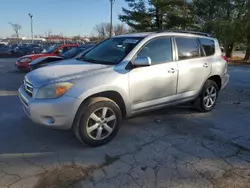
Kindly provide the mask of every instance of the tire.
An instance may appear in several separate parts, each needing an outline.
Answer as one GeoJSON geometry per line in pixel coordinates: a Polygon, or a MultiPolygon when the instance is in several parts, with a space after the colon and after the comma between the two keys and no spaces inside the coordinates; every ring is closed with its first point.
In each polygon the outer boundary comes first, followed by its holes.
{"type": "Polygon", "coordinates": [[[219,92],[219,90],[218,86],[215,82],[211,80],[207,80],[204,85],[201,92],[194,102],[194,107],[198,110],[202,112],[210,112],[216,105],[217,100],[219,92]],[[208,94],[209,90],[211,93],[212,94],[208,94]],[[213,93],[211,92],[212,90],[213,87],[213,93]],[[211,101],[210,99],[211,97],[211,101]],[[209,99],[209,103],[208,101],[209,99]]]}
{"type": "Polygon", "coordinates": [[[89,146],[94,147],[100,146],[105,144],[112,140],[117,134],[119,130],[122,120],[122,116],[121,111],[118,105],[113,101],[107,98],[101,97],[96,97],[90,99],[82,104],[77,113],[75,119],[73,126],[73,130],[75,135],[81,143],[83,143],[89,146]],[[105,114],[106,114],[105,118],[102,118],[103,114],[105,114]],[[104,113],[104,108],[108,110],[104,113]]]}

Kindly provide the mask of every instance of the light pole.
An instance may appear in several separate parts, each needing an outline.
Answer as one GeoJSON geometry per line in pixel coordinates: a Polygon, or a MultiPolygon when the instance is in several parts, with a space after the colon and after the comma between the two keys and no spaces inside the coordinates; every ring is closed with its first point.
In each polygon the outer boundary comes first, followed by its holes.
{"type": "Polygon", "coordinates": [[[115,1],[116,0],[110,0],[110,10],[111,8],[110,13],[110,37],[112,37],[113,31],[113,24],[112,26],[113,22],[113,18],[112,20],[113,14],[113,5],[115,1]]]}
{"type": "Polygon", "coordinates": [[[34,43],[33,34],[33,15],[29,13],[28,16],[29,14],[31,25],[31,33],[32,43],[34,43]]]}

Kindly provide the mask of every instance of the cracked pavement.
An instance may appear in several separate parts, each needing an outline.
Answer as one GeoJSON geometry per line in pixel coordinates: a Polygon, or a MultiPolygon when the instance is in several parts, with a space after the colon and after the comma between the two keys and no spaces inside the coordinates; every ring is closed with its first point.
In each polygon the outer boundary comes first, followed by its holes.
{"type": "Polygon", "coordinates": [[[245,188],[250,187],[250,84],[250,67],[244,66],[230,66],[229,70],[231,78],[230,82],[226,89],[220,94],[217,106],[211,113],[198,113],[187,105],[167,108],[152,112],[142,114],[136,117],[125,120],[117,137],[109,144],[96,148],[89,148],[82,145],[76,140],[71,132],[54,130],[42,127],[31,122],[21,110],[16,91],[22,82],[24,73],[15,72],[14,59],[0,59],[0,124],[1,128],[0,135],[0,188],[98,188],[220,188],[245,188]]]}

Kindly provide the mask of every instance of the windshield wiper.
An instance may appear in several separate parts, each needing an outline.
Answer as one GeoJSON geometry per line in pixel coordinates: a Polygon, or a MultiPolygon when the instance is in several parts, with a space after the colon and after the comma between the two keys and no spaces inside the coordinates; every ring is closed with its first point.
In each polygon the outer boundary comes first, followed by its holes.
{"type": "Polygon", "coordinates": [[[93,63],[101,63],[101,62],[96,60],[83,57],[84,58],[77,58],[77,60],[85,61],[93,63]]]}
{"type": "Polygon", "coordinates": [[[112,65],[114,65],[114,63],[112,62],[103,61],[91,59],[83,57],[82,58],[80,57],[75,59],[78,59],[76,60],[84,61],[97,64],[112,65]]]}

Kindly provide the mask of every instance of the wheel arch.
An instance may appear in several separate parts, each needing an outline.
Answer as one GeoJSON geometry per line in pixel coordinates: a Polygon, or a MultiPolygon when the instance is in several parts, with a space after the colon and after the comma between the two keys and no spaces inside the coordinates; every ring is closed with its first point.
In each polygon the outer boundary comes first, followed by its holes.
{"type": "Polygon", "coordinates": [[[122,115],[122,117],[126,117],[127,113],[128,113],[127,111],[126,104],[123,97],[122,96],[118,91],[113,90],[109,90],[107,91],[103,91],[92,94],[88,96],[83,100],[79,106],[77,111],[89,100],[92,98],[99,97],[104,97],[110,99],[116,103],[119,107],[121,111],[122,115]]]}
{"type": "Polygon", "coordinates": [[[218,75],[214,75],[210,76],[207,80],[211,80],[215,82],[217,85],[219,89],[220,90],[221,90],[222,84],[222,80],[220,76],[218,75]]]}

